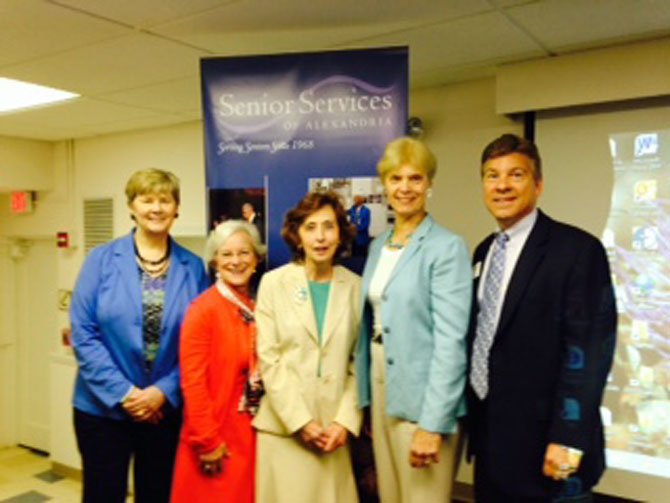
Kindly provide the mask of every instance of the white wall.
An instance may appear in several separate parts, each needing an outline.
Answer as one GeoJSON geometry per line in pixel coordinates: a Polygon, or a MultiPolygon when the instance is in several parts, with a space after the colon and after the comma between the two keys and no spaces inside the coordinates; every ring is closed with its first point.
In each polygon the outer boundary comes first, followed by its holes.
{"type": "Polygon", "coordinates": [[[175,235],[202,235],[205,231],[205,186],[202,124],[198,121],[176,126],[112,135],[76,141],[74,147],[74,158],[79,205],[83,198],[104,197],[114,197],[114,227],[116,236],[123,234],[131,228],[131,222],[126,206],[124,191],[126,181],[133,172],[150,166],[174,172],[181,180],[181,205],[180,216],[173,229],[175,235]]]}
{"type": "Polygon", "coordinates": [[[12,328],[15,322],[15,311],[11,301],[13,297],[11,287],[14,282],[14,278],[10,255],[10,244],[0,236],[0,380],[2,384],[0,388],[0,435],[0,447],[13,443],[17,433],[16,426],[16,419],[18,412],[17,405],[13,395],[10,391],[16,387],[17,376],[15,352],[15,340],[12,328]]]}
{"type": "Polygon", "coordinates": [[[438,169],[429,206],[431,212],[438,222],[464,237],[472,249],[484,237],[494,229],[494,222],[483,206],[480,187],[479,161],[482,150],[490,141],[504,133],[523,134],[523,125],[495,113],[495,79],[485,79],[454,85],[427,89],[412,93],[410,101],[411,106],[410,115],[419,117],[423,120],[425,132],[423,138],[438,158],[438,169]]]}
{"type": "Polygon", "coordinates": [[[52,167],[52,147],[48,142],[0,137],[0,190],[44,190],[51,189],[53,184],[52,167]]]}

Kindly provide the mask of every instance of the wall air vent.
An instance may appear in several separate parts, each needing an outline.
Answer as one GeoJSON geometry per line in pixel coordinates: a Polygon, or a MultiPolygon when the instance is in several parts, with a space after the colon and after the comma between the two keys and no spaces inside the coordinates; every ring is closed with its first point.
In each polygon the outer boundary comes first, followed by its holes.
{"type": "Polygon", "coordinates": [[[84,241],[85,253],[87,253],[95,247],[113,240],[113,198],[100,198],[98,199],[84,199],[84,241]]]}

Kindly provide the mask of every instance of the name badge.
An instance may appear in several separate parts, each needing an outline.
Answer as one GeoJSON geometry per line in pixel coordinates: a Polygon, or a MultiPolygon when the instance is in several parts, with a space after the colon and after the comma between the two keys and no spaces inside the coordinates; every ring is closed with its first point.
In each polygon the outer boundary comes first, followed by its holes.
{"type": "Polygon", "coordinates": [[[480,277],[482,266],[482,262],[480,261],[476,263],[475,263],[473,267],[473,278],[476,279],[480,277]]]}

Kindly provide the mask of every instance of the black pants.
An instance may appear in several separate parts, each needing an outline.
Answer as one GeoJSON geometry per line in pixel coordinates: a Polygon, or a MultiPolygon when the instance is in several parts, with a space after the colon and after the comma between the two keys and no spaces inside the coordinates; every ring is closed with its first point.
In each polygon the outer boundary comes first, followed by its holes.
{"type": "Polygon", "coordinates": [[[83,491],[82,502],[87,503],[121,503],[126,501],[128,474],[130,459],[134,455],[134,485],[135,501],[139,503],[168,503],[171,489],[173,468],[181,423],[181,415],[175,412],[166,415],[162,422],[156,425],[114,420],[91,415],[74,408],[74,424],[78,447],[82,458],[83,468],[83,491]]]}
{"type": "Polygon", "coordinates": [[[587,491],[575,496],[564,496],[558,495],[554,497],[540,498],[526,498],[511,494],[509,494],[495,485],[485,468],[475,462],[474,486],[475,490],[475,499],[476,503],[592,503],[593,499],[591,491],[587,491]]]}

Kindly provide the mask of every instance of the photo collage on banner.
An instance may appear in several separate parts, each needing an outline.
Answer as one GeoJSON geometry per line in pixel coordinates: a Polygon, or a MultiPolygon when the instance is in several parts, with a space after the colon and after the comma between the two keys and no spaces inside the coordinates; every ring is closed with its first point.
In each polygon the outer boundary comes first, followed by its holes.
{"type": "MultiPolygon", "coordinates": [[[[279,236],[284,216],[309,190],[333,190],[341,196],[353,222],[357,218],[356,201],[363,201],[371,213],[369,233],[373,237],[383,231],[392,217],[388,212],[376,174],[376,164],[386,144],[391,140],[405,133],[408,107],[408,53],[405,47],[262,56],[209,58],[201,61],[203,107],[205,130],[206,179],[209,203],[209,228],[228,218],[246,218],[251,214],[269,248],[268,267],[273,268],[290,261],[290,251],[279,236]]],[[[355,251],[345,264],[360,273],[365,257],[357,257],[355,251]]]]}

